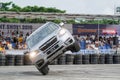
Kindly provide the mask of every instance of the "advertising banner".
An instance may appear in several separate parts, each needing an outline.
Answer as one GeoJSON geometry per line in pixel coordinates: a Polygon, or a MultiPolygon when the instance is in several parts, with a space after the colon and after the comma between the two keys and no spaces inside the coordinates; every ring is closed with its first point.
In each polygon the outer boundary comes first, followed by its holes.
{"type": "Polygon", "coordinates": [[[99,35],[97,34],[102,35],[106,35],[104,34],[108,35],[111,35],[116,34],[120,35],[120,25],[112,25],[98,24],[74,24],[72,25],[73,31],[73,35],[99,35]]]}
{"type": "Polygon", "coordinates": [[[0,37],[2,35],[6,36],[10,36],[18,34],[22,34],[21,33],[25,35],[25,34],[29,33],[30,34],[31,33],[42,25],[43,24],[36,24],[32,23],[34,24],[30,23],[0,23],[0,37]]]}

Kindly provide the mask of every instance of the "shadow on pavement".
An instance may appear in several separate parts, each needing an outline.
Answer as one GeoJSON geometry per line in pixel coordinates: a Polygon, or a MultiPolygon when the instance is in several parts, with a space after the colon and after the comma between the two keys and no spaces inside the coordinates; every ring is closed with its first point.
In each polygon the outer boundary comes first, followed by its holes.
{"type": "MultiPolygon", "coordinates": [[[[30,76],[44,76],[38,71],[25,71],[27,72],[21,72],[20,74],[24,75],[27,76],[25,75],[30,76]]],[[[51,71],[47,74],[51,76],[53,75],[53,76],[57,75],[55,76],[60,75],[62,74],[63,76],[64,72],[65,71],[51,71]]],[[[65,74],[66,74],[66,73],[65,72],[65,74]]]]}
{"type": "Polygon", "coordinates": [[[38,71],[27,71],[25,72],[21,72],[21,74],[32,76],[42,76],[42,74],[38,71]]]}

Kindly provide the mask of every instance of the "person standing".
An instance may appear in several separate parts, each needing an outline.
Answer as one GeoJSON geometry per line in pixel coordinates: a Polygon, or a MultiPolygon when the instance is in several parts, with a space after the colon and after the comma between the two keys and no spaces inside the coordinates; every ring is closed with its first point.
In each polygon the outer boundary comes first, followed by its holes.
{"type": "Polygon", "coordinates": [[[1,45],[0,48],[0,52],[4,54],[5,56],[6,53],[4,45],[1,45]]]}
{"type": "Polygon", "coordinates": [[[80,41],[80,45],[81,49],[84,49],[82,50],[86,49],[86,41],[83,37],[80,41]]]}

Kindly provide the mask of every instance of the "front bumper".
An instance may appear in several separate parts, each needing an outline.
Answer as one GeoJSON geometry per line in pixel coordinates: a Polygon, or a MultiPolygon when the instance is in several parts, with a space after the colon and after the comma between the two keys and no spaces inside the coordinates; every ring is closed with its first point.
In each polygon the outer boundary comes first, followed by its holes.
{"type": "Polygon", "coordinates": [[[47,64],[51,63],[52,61],[62,54],[63,54],[63,51],[66,47],[64,44],[60,46],[56,49],[52,51],[54,52],[48,53],[50,54],[44,53],[38,54],[37,56],[32,59],[31,59],[33,63],[34,65],[35,63],[35,66],[39,69],[46,65],[47,64]]]}

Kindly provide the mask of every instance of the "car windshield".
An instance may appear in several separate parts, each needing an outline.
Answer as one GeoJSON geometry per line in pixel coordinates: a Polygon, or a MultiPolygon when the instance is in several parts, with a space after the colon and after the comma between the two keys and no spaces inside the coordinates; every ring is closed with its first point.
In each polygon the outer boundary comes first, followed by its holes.
{"type": "Polygon", "coordinates": [[[40,29],[40,28],[38,28],[39,30],[36,31],[34,35],[33,33],[33,35],[29,37],[29,40],[28,38],[26,42],[28,46],[29,49],[30,47],[30,49],[34,46],[39,42],[41,41],[50,34],[54,32],[55,30],[59,28],[58,25],[57,25],[53,23],[49,23],[45,25],[43,25],[44,27],[40,29]]]}

